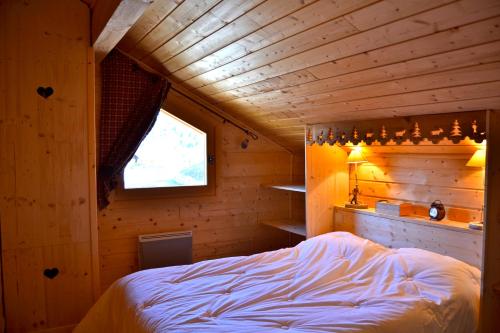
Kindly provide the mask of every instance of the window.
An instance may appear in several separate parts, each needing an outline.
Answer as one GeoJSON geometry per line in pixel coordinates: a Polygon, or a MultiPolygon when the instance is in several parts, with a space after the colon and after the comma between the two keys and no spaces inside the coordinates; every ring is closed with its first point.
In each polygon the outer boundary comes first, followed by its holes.
{"type": "Polygon", "coordinates": [[[123,186],[124,190],[144,189],[187,188],[206,187],[209,182],[208,144],[209,138],[207,132],[186,122],[162,109],[159,113],[155,124],[125,168],[123,175],[123,186]]]}

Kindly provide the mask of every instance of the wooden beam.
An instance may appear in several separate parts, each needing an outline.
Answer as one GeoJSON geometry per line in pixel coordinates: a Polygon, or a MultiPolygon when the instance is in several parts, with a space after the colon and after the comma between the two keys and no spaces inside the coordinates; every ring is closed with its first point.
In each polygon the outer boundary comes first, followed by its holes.
{"type": "Polygon", "coordinates": [[[91,40],[95,53],[96,65],[113,49],[127,32],[142,15],[152,2],[151,0],[108,0],[106,1],[98,1],[95,6],[92,12],[91,35],[91,40]]]}
{"type": "Polygon", "coordinates": [[[91,46],[88,50],[87,82],[88,104],[87,102],[88,111],[87,115],[88,119],[88,160],[89,182],[89,207],[90,229],[91,253],[92,273],[92,282],[94,301],[97,301],[101,293],[100,288],[100,274],[98,241],[97,188],[97,174],[96,170],[97,162],[97,137],[96,132],[97,128],[96,119],[96,105],[101,102],[96,97],[96,78],[95,53],[91,46]]]}
{"type": "Polygon", "coordinates": [[[500,127],[500,110],[489,111],[487,117],[487,155],[486,178],[486,190],[485,199],[486,203],[483,260],[481,301],[480,332],[486,333],[500,332],[500,323],[497,316],[500,312],[500,295],[498,291],[500,284],[500,209],[498,203],[498,198],[500,194],[500,133],[498,130],[500,127]]]}

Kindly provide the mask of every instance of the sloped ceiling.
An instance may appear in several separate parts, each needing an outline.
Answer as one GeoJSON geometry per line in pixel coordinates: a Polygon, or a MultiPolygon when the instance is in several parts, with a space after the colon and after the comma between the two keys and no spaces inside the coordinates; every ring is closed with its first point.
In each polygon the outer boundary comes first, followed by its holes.
{"type": "Polygon", "coordinates": [[[187,0],[156,0],[120,42],[117,48],[166,75],[171,79],[287,147],[297,150],[303,149],[304,125],[324,122],[500,108],[500,0],[494,0],[187,0]]]}

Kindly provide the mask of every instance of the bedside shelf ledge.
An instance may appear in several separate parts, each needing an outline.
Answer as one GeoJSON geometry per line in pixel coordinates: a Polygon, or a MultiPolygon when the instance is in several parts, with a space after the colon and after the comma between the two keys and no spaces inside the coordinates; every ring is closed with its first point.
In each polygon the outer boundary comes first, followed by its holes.
{"type": "Polygon", "coordinates": [[[361,214],[380,217],[386,219],[411,223],[430,226],[434,227],[463,232],[474,234],[482,234],[482,230],[476,230],[468,228],[468,223],[449,220],[434,221],[420,216],[397,216],[385,214],[377,212],[374,208],[362,209],[348,208],[339,205],[334,207],[337,210],[352,212],[357,214],[361,214]]]}

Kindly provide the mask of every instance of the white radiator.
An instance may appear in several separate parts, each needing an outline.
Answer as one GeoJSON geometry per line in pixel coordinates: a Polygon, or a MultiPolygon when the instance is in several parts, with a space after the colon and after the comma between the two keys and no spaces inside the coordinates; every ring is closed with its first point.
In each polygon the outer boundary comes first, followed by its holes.
{"type": "Polygon", "coordinates": [[[192,263],[192,231],[183,231],[181,232],[171,232],[154,234],[142,235],[138,237],[139,266],[140,270],[145,269],[190,264],[192,263]]]}

